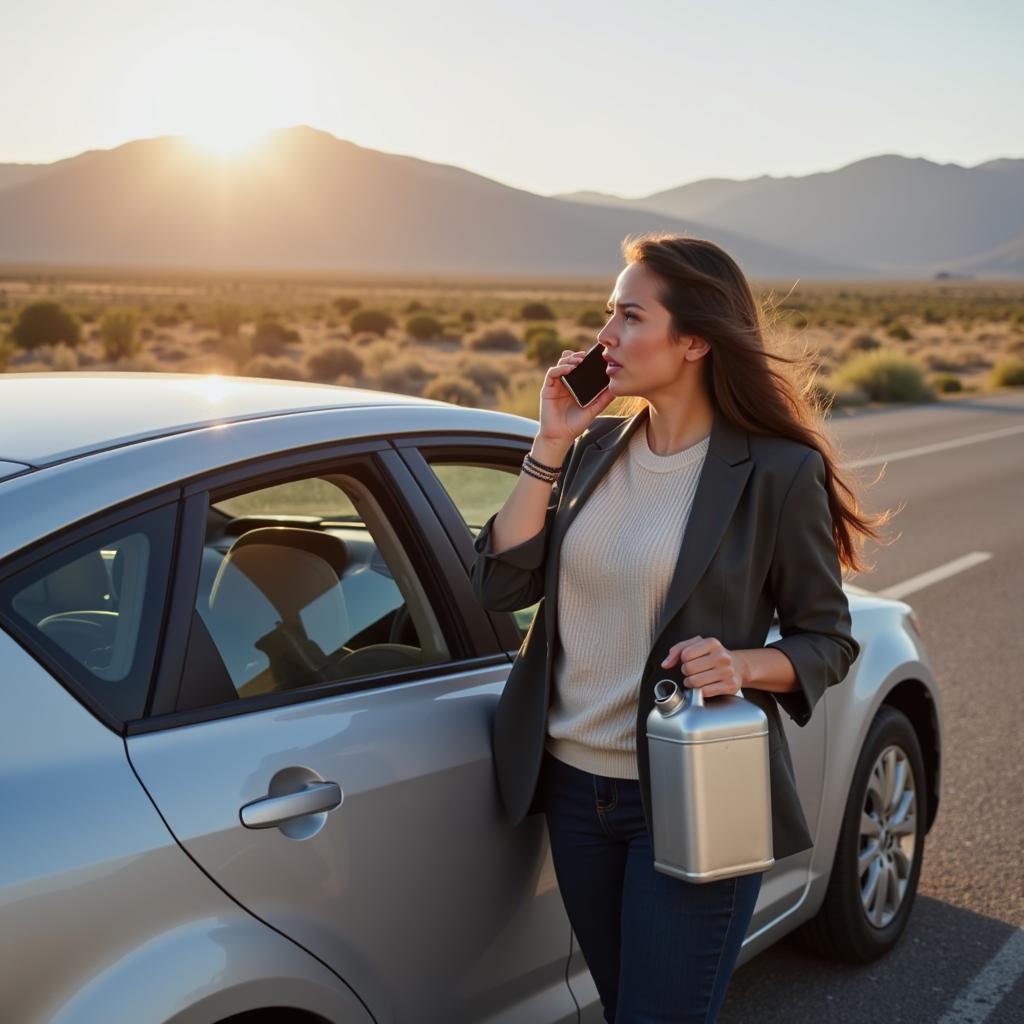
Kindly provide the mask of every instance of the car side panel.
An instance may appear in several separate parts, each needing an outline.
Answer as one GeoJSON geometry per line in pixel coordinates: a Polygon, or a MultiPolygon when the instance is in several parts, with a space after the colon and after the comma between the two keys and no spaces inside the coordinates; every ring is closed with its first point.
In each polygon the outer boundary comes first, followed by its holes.
{"type": "Polygon", "coordinates": [[[102,725],[8,635],[0,629],[0,800],[5,822],[0,852],[0,983],[3,1019],[21,1024],[76,1024],[97,1020],[109,1024],[156,1024],[170,1020],[208,1024],[234,1012],[283,1002],[317,1011],[332,1022],[368,1022],[372,1019],[346,985],[314,957],[241,908],[208,879],[175,842],[130,768],[122,738],[102,725]]]}

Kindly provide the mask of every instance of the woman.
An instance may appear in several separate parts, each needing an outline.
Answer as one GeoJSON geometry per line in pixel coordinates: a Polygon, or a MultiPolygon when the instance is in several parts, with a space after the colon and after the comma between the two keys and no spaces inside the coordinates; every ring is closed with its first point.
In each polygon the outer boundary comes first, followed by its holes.
{"type": "Polygon", "coordinates": [[[742,692],[768,714],[774,855],[776,860],[813,845],[799,802],[777,703],[803,726],[824,689],[841,681],[858,654],[839,566],[861,569],[852,534],[875,536],[873,521],[837,494],[845,489],[806,388],[770,367],[767,360],[796,361],[765,350],[763,317],[739,266],[708,240],[649,234],[623,243],[627,265],[619,275],[599,338],[608,362],[609,388],[583,409],[559,381],[585,354],[567,350],[547,373],[540,395],[540,428],[512,493],[478,533],[472,577],[477,600],[492,610],[514,610],[541,601],[495,712],[494,749],[499,786],[511,823],[543,809],[560,893],[609,1022],[715,1021],[755,908],[763,871],[698,884],[660,873],[653,868],[645,724],[655,680],[672,675],[709,696],[742,692]],[[630,396],[624,417],[596,417],[619,396],[630,396]],[[782,639],[764,647],[773,608],[779,611],[782,639]]]}

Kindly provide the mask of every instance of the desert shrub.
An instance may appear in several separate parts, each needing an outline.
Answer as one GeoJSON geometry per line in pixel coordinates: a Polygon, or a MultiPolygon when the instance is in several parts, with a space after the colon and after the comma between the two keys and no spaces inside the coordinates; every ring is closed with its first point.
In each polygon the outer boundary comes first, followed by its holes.
{"type": "Polygon", "coordinates": [[[264,318],[258,324],[252,340],[252,350],[254,354],[279,355],[285,350],[288,345],[301,342],[301,334],[296,330],[287,328],[276,319],[264,318]]]}
{"type": "Polygon", "coordinates": [[[912,332],[903,323],[895,323],[886,330],[887,335],[895,339],[903,341],[911,340],[913,336],[912,332]]]}
{"type": "Polygon", "coordinates": [[[490,329],[481,334],[468,340],[468,347],[473,350],[482,351],[513,351],[518,352],[522,347],[522,340],[511,331],[503,329],[490,329]]]}
{"type": "Polygon", "coordinates": [[[155,327],[172,327],[176,326],[180,323],[180,319],[178,315],[174,313],[155,313],[151,319],[155,327]]]}
{"type": "Polygon", "coordinates": [[[946,393],[959,392],[963,390],[961,379],[957,375],[940,373],[932,375],[929,379],[931,386],[940,392],[946,393]]]}
{"type": "Polygon", "coordinates": [[[350,321],[351,330],[355,334],[367,332],[383,336],[390,328],[395,326],[395,322],[391,316],[379,310],[360,310],[354,313],[350,321]]]}
{"type": "Polygon", "coordinates": [[[523,305],[520,311],[520,319],[525,320],[555,320],[555,314],[547,304],[540,302],[530,302],[523,305]]]}
{"type": "Polygon", "coordinates": [[[480,389],[472,382],[453,375],[438,376],[426,386],[423,392],[424,398],[447,402],[454,404],[471,407],[477,407],[481,400],[480,389]]]}
{"type": "Polygon", "coordinates": [[[429,374],[419,361],[410,357],[405,357],[386,364],[379,368],[377,378],[379,386],[385,390],[404,393],[417,394],[421,391],[424,385],[429,378],[429,374]]]}
{"type": "Polygon", "coordinates": [[[319,347],[307,355],[305,361],[305,369],[310,378],[324,381],[333,380],[343,372],[357,379],[363,372],[363,359],[348,346],[343,344],[333,344],[319,347]]]}
{"type": "Polygon", "coordinates": [[[882,342],[869,333],[855,333],[847,339],[843,347],[843,352],[860,352],[873,351],[882,348],[882,342]]]}
{"type": "Polygon", "coordinates": [[[256,355],[245,361],[241,371],[244,376],[248,376],[286,380],[302,380],[306,379],[300,367],[287,358],[262,355],[256,355]]]}
{"type": "Polygon", "coordinates": [[[476,321],[476,314],[474,310],[470,309],[463,309],[460,315],[461,322],[466,325],[473,325],[476,321]]]}
{"type": "Polygon", "coordinates": [[[557,334],[556,328],[548,324],[534,323],[526,327],[523,333],[523,340],[527,345],[534,337],[548,335],[553,333],[557,334]]]}
{"type": "Polygon", "coordinates": [[[353,297],[339,296],[333,300],[333,307],[343,316],[347,316],[360,307],[360,300],[353,297]]]}
{"type": "Polygon", "coordinates": [[[63,342],[59,342],[53,349],[50,360],[52,367],[55,371],[60,371],[64,372],[74,370],[79,368],[79,357],[77,351],[63,342]]]}
{"type": "Polygon", "coordinates": [[[863,389],[872,401],[916,402],[933,400],[935,396],[925,379],[924,368],[913,358],[906,354],[884,350],[865,352],[851,359],[839,367],[831,377],[836,386],[855,385],[863,389]]]}
{"type": "Polygon", "coordinates": [[[367,346],[364,358],[365,365],[375,373],[379,372],[383,367],[396,358],[397,352],[395,345],[383,339],[376,338],[373,342],[367,346]]]}
{"type": "Polygon", "coordinates": [[[116,360],[134,355],[141,350],[141,340],[137,334],[138,324],[138,316],[133,309],[110,309],[104,315],[100,324],[100,333],[105,357],[110,360],[116,360]]]}
{"type": "Polygon", "coordinates": [[[432,316],[422,315],[413,317],[407,321],[406,331],[409,336],[419,341],[425,341],[440,337],[443,332],[442,324],[432,316]]]}
{"type": "Polygon", "coordinates": [[[470,381],[483,392],[496,393],[500,389],[508,385],[508,375],[490,359],[464,355],[456,363],[457,373],[470,381]]]}
{"type": "Polygon", "coordinates": [[[553,328],[542,328],[538,330],[531,327],[526,340],[525,353],[528,359],[537,364],[545,367],[549,367],[558,361],[564,346],[562,340],[553,328]]]}
{"type": "Polygon", "coordinates": [[[595,310],[585,310],[579,316],[576,322],[576,326],[587,328],[600,328],[604,326],[607,318],[601,311],[595,310]]]}
{"type": "Polygon", "coordinates": [[[77,346],[81,338],[79,321],[60,303],[48,300],[41,300],[29,304],[21,310],[11,332],[12,338],[22,349],[31,350],[46,344],[55,344],[62,341],[73,347],[77,346]]]}
{"type": "Polygon", "coordinates": [[[993,369],[991,375],[992,385],[998,387],[1003,387],[1007,386],[1018,387],[1024,386],[1024,361],[1011,355],[1000,360],[993,369]]]}
{"type": "Polygon", "coordinates": [[[419,312],[427,308],[417,300],[412,300],[404,307],[403,312],[407,315],[419,312]]]}
{"type": "Polygon", "coordinates": [[[212,315],[212,323],[222,338],[227,338],[236,336],[243,321],[244,317],[242,309],[238,304],[230,303],[219,303],[214,308],[212,315]]]}

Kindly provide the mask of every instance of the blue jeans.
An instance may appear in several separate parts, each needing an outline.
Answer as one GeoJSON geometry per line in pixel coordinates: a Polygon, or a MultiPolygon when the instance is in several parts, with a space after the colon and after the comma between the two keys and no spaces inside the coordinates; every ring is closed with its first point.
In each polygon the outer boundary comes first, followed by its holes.
{"type": "Polygon", "coordinates": [[[644,820],[639,781],[591,774],[559,760],[545,750],[540,781],[555,873],[570,922],[601,999],[605,1021],[620,1024],[672,1024],[683,1021],[710,1024],[716,1020],[754,910],[764,871],[702,883],[689,882],[654,870],[652,843],[644,820]]]}

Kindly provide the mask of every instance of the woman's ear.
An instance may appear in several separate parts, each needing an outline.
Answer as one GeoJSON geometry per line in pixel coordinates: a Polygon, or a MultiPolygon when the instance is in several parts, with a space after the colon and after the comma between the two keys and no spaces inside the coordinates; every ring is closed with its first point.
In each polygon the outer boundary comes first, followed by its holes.
{"type": "Polygon", "coordinates": [[[702,358],[710,351],[710,344],[702,338],[692,335],[684,336],[690,343],[688,348],[683,357],[692,361],[702,358]]]}

